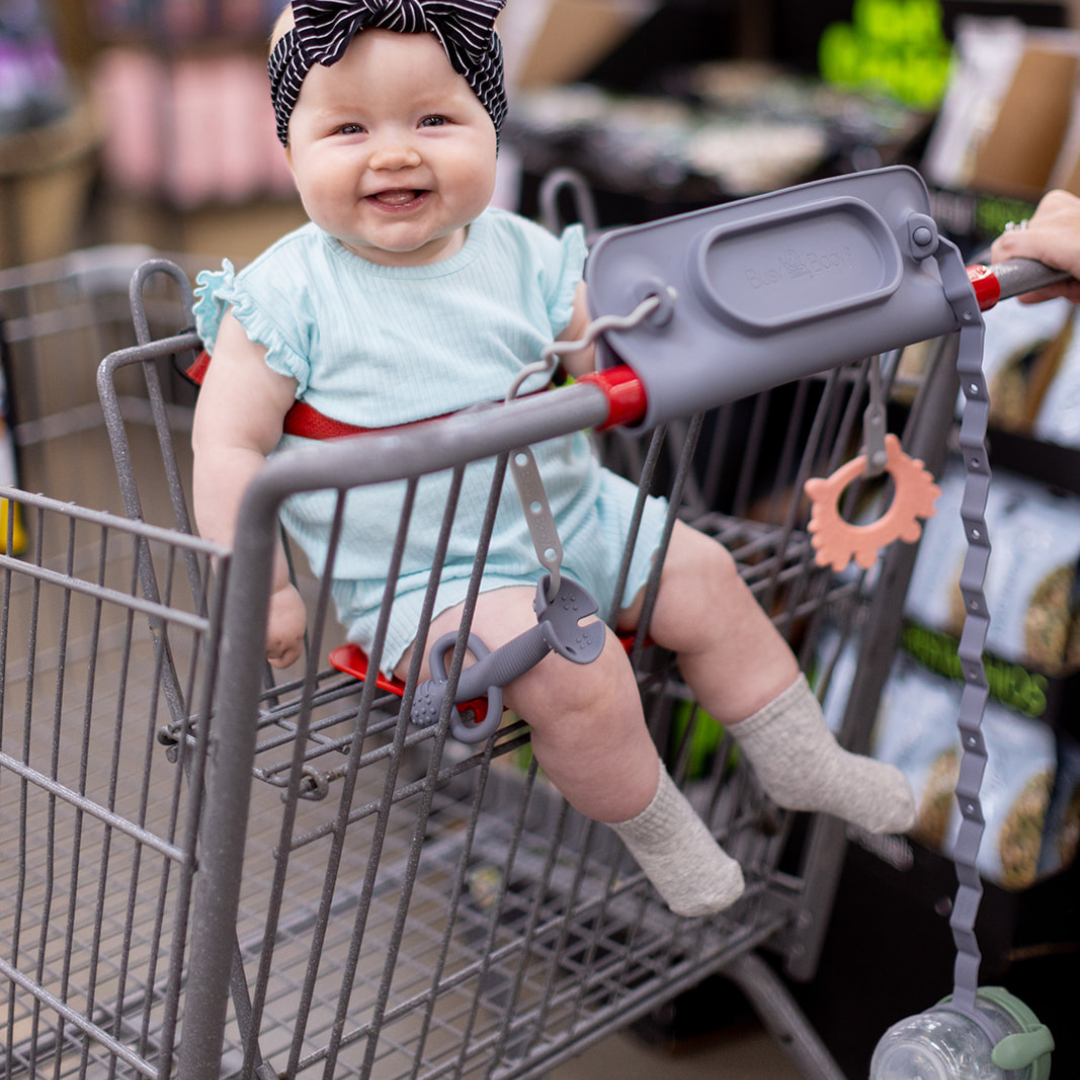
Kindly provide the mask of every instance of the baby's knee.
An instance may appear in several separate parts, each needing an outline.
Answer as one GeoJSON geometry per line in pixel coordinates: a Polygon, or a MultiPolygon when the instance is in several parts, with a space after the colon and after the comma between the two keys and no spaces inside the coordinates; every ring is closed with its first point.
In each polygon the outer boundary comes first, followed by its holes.
{"type": "Polygon", "coordinates": [[[725,586],[729,584],[740,580],[738,566],[735,559],[724,545],[707,537],[703,537],[704,543],[702,547],[703,557],[702,565],[704,569],[713,580],[725,586]]]}
{"type": "Polygon", "coordinates": [[[733,589],[742,588],[742,582],[736,561],[727,549],[713,538],[687,528],[669,568],[671,578],[677,581],[686,595],[713,602],[723,599],[733,589]]]}
{"type": "Polygon", "coordinates": [[[636,693],[636,683],[625,652],[613,634],[608,630],[604,649],[596,659],[587,664],[577,664],[553,653],[549,654],[534,668],[506,688],[504,699],[508,706],[527,718],[594,715],[619,701],[629,692],[636,693]]]}

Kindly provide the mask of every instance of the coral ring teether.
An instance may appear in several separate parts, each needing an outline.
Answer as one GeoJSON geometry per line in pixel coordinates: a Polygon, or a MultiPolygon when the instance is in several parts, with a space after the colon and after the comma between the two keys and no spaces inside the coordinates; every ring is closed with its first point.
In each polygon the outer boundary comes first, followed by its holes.
{"type": "Polygon", "coordinates": [[[893,479],[895,490],[890,507],[881,518],[867,525],[853,525],[843,520],[838,509],[839,498],[847,486],[865,471],[866,457],[860,456],[840,467],[829,477],[808,480],[803,487],[812,503],[812,515],[808,526],[816,552],[815,559],[819,566],[831,565],[835,571],[842,571],[852,558],[864,569],[871,567],[881,548],[897,539],[913,543],[921,534],[920,519],[934,515],[934,503],[941,492],[921,462],[903,453],[896,435],[885,435],[887,458],[885,469],[893,479]]]}

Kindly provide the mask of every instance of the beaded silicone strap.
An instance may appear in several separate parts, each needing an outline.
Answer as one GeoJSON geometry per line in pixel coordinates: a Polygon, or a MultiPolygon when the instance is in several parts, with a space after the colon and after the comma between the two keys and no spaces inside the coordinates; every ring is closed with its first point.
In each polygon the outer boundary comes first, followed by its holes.
{"type": "Polygon", "coordinates": [[[961,512],[967,541],[967,551],[961,573],[960,585],[965,607],[965,618],[958,650],[964,681],[957,722],[961,737],[962,753],[956,793],[962,818],[953,857],[959,882],[949,923],[957,950],[954,972],[953,1005],[966,1013],[974,1013],[981,958],[975,927],[983,890],[976,863],[985,824],[979,792],[988,759],[982,725],[989,689],[982,656],[990,623],[983,589],[991,548],[984,516],[991,474],[985,442],[989,415],[989,395],[982,368],[984,326],[979,306],[957,248],[942,239],[937,258],[945,293],[960,322],[957,368],[964,400],[959,441],[966,471],[961,512]]]}

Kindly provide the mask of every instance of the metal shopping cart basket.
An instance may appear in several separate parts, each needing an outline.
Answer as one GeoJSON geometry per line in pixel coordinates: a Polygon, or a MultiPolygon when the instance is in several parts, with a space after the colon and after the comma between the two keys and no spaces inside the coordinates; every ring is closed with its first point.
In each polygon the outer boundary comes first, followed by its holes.
{"type": "MultiPolygon", "coordinates": [[[[252,487],[232,552],[192,537],[186,512],[184,407],[168,384],[172,357],[185,361],[200,344],[189,330],[190,285],[175,265],[152,261],[134,279],[137,343],[111,352],[98,374],[109,438],[121,481],[122,516],[9,489],[1,494],[21,509],[30,545],[25,557],[4,556],[0,641],[0,821],[5,859],[0,888],[0,1007],[7,1025],[0,1056],[3,1076],[382,1077],[538,1076],[714,973],[734,978],[807,1077],[835,1080],[841,1075],[761,951],[797,979],[813,975],[846,840],[835,820],[786,814],[770,804],[715,724],[697,710],[670,659],[642,640],[630,645],[652,733],[671,771],[744,871],[749,887],[737,905],[712,919],[679,919],[666,909],[610,832],[571,811],[530,760],[527,720],[510,717],[488,741],[469,745],[448,738],[446,725],[411,726],[406,696],[324,664],[339,639],[326,584],[295,568],[310,609],[309,656],[276,685],[268,682],[260,648],[278,506],[292,491],[332,489],[341,500],[353,486],[465,466],[565,432],[604,426],[612,409],[601,378],[498,407],[368,436],[273,460],[252,487]],[[164,281],[174,293],[172,331],[154,336],[146,300],[164,281]]],[[[751,396],[716,393],[706,412],[687,418],[677,401],[642,440],[605,435],[604,454],[647,489],[668,494],[673,513],[722,541],[824,695],[836,653],[857,626],[862,659],[848,698],[842,737],[865,748],[909,571],[909,547],[896,545],[873,570],[837,574],[816,565],[801,489],[807,477],[832,470],[858,449],[872,363],[844,356],[840,364],[810,357],[794,375],[766,372],[751,396]],[[820,649],[825,628],[839,631],[832,655],[820,649]]],[[[946,338],[911,410],[904,444],[930,463],[941,453],[957,391],[946,338]]],[[[865,235],[899,212],[891,193],[884,213],[864,209],[859,193],[811,186],[789,204],[828,198],[818,214],[853,215],[865,235]]],[[[914,324],[940,335],[958,322],[947,297],[914,324]]],[[[908,174],[871,180],[888,194],[897,184],[923,213],[908,174]]],[[[900,381],[898,352],[879,364],[885,394],[900,381]]],[[[815,215],[782,202],[775,206],[800,228],[815,215]]],[[[901,280],[926,264],[903,256],[901,280]]],[[[736,240],[758,226],[736,222],[736,240]]]]}

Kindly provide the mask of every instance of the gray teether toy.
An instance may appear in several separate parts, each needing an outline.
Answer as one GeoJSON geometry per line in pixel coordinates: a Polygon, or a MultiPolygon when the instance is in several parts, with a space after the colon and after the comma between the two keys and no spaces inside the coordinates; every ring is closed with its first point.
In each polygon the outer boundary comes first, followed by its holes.
{"type": "MultiPolygon", "coordinates": [[[[502,688],[529,670],[552,651],[578,664],[589,664],[601,654],[606,638],[606,628],[599,620],[582,627],[579,621],[598,611],[598,604],[583,587],[564,577],[553,599],[548,602],[546,595],[549,578],[545,575],[538,585],[534,606],[538,624],[491,652],[477,636],[469,634],[469,649],[477,659],[476,664],[462,671],[456,690],[455,705],[487,695],[489,704],[486,718],[480,724],[468,724],[454,708],[450,715],[451,733],[461,742],[476,743],[486,740],[500,725],[502,714],[502,688]]],[[[438,721],[448,680],[446,660],[457,639],[457,633],[449,633],[436,640],[428,656],[432,677],[417,687],[411,717],[418,726],[430,726],[438,721]]]]}

